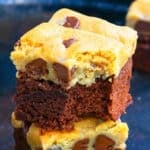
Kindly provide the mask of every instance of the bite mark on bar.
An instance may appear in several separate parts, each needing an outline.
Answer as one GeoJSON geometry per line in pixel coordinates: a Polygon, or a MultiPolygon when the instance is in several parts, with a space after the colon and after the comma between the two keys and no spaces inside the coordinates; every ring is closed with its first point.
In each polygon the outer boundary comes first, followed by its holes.
{"type": "Polygon", "coordinates": [[[66,48],[67,48],[76,41],[75,39],[71,38],[67,40],[64,40],[63,43],[66,48]]]}
{"type": "Polygon", "coordinates": [[[78,19],[79,18],[77,18],[73,16],[67,16],[65,20],[65,23],[63,25],[64,27],[68,27],[78,29],[80,25],[80,23],[78,19]]]}

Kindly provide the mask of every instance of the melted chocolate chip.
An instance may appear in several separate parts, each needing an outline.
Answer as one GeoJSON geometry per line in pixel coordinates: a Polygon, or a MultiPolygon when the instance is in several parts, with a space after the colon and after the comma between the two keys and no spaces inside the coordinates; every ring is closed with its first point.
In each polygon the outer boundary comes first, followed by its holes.
{"type": "Polygon", "coordinates": [[[80,25],[80,23],[78,19],[79,18],[77,18],[73,16],[67,16],[64,24],[62,25],[66,27],[74,28],[78,29],[80,25]]]}
{"type": "Polygon", "coordinates": [[[138,21],[135,26],[135,29],[139,32],[145,32],[146,34],[146,32],[150,33],[150,22],[142,21],[138,21]]]}
{"type": "Polygon", "coordinates": [[[36,78],[42,77],[40,76],[44,75],[48,73],[47,66],[47,64],[43,59],[39,58],[37,59],[36,59],[29,63],[25,66],[26,70],[26,72],[28,75],[28,76],[36,78]]]}
{"type": "Polygon", "coordinates": [[[66,48],[67,48],[73,43],[76,41],[75,39],[71,38],[72,39],[64,40],[63,43],[66,48]]]}
{"type": "Polygon", "coordinates": [[[111,139],[107,137],[104,135],[98,135],[96,139],[94,147],[95,147],[95,150],[112,150],[115,148],[113,148],[115,144],[115,142],[111,139]]]}
{"type": "Polygon", "coordinates": [[[88,138],[81,140],[75,143],[74,148],[73,146],[73,150],[87,150],[88,146],[89,140],[88,138]]]}
{"type": "Polygon", "coordinates": [[[72,74],[70,70],[68,70],[68,68],[63,65],[62,65],[58,63],[55,63],[54,62],[53,67],[56,73],[58,80],[63,82],[64,83],[68,83],[71,79],[72,74]]]}

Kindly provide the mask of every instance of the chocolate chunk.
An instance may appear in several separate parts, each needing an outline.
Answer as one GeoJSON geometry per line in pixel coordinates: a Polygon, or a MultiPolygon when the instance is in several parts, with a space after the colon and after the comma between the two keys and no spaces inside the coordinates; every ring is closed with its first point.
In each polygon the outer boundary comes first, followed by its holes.
{"type": "Polygon", "coordinates": [[[104,135],[98,135],[96,139],[94,147],[95,147],[95,150],[112,150],[115,148],[113,148],[115,144],[115,142],[111,139],[104,135]]]}
{"type": "Polygon", "coordinates": [[[71,79],[72,74],[70,70],[68,70],[68,68],[61,64],[57,63],[53,63],[53,67],[55,71],[59,81],[62,81],[64,83],[68,83],[71,79]]]}
{"type": "Polygon", "coordinates": [[[63,43],[66,48],[67,48],[73,43],[76,41],[75,39],[71,38],[72,39],[64,40],[63,43]]]}
{"type": "Polygon", "coordinates": [[[64,27],[68,27],[78,29],[80,25],[80,23],[78,19],[79,18],[77,18],[73,16],[67,16],[64,24],[63,25],[64,27]]]}
{"type": "Polygon", "coordinates": [[[47,74],[48,72],[47,68],[47,64],[43,59],[39,58],[37,59],[36,59],[32,61],[25,66],[26,70],[26,72],[28,75],[29,76],[34,78],[38,78],[42,76],[43,75],[47,74]]]}
{"type": "Polygon", "coordinates": [[[89,140],[88,138],[81,140],[75,143],[74,148],[73,146],[73,150],[87,150],[88,146],[89,140]]]}
{"type": "Polygon", "coordinates": [[[146,34],[146,32],[150,33],[150,22],[142,21],[138,21],[135,26],[135,29],[139,32],[145,32],[146,34]]]}

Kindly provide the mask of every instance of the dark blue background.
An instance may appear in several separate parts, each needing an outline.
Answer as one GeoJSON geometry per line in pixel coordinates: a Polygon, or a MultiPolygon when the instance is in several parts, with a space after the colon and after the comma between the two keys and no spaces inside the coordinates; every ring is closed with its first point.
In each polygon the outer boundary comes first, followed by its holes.
{"type": "MultiPolygon", "coordinates": [[[[13,149],[13,143],[12,128],[10,124],[10,115],[13,110],[13,105],[11,99],[12,95],[15,90],[15,69],[10,60],[9,59],[10,52],[13,48],[13,45],[18,38],[25,32],[34,26],[44,21],[48,20],[53,12],[59,8],[63,7],[67,7],[84,13],[90,15],[101,17],[106,19],[116,24],[123,25],[128,6],[131,2],[128,0],[78,0],[74,1],[64,0],[58,1],[60,0],[38,0],[40,1],[34,0],[25,0],[25,2],[21,0],[0,0],[0,150],[9,150],[13,149]]],[[[131,91],[133,96],[134,102],[127,110],[126,114],[122,116],[122,120],[127,122],[130,128],[130,135],[127,144],[128,145],[127,150],[150,150],[150,75],[145,73],[134,71],[131,86],[131,91]]]]}

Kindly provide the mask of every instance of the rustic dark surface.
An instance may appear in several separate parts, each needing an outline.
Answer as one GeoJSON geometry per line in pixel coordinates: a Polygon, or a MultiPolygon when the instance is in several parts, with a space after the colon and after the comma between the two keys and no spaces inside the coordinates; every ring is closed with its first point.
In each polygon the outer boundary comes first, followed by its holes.
{"type": "MultiPolygon", "coordinates": [[[[22,34],[29,29],[39,23],[48,20],[53,12],[60,7],[68,7],[72,8],[69,3],[63,3],[60,5],[55,5],[53,8],[52,5],[26,5],[14,6],[0,6],[0,150],[13,150],[13,145],[12,128],[10,122],[10,115],[13,109],[13,104],[11,100],[11,96],[15,90],[15,71],[14,67],[9,59],[9,52],[13,49],[13,45],[22,34]]],[[[133,95],[134,100],[134,104],[129,107],[126,114],[122,118],[122,120],[127,122],[130,128],[130,134],[129,139],[127,143],[128,147],[127,150],[148,150],[150,147],[150,125],[149,127],[150,121],[150,74],[146,74],[141,72],[134,71],[132,82],[131,91],[133,95]]],[[[82,5],[77,3],[73,5],[76,10],[83,12],[90,15],[99,16],[118,24],[123,24],[125,15],[127,9],[127,5],[113,4],[107,5],[103,3],[95,6],[94,4],[90,5],[82,5]]]]}

